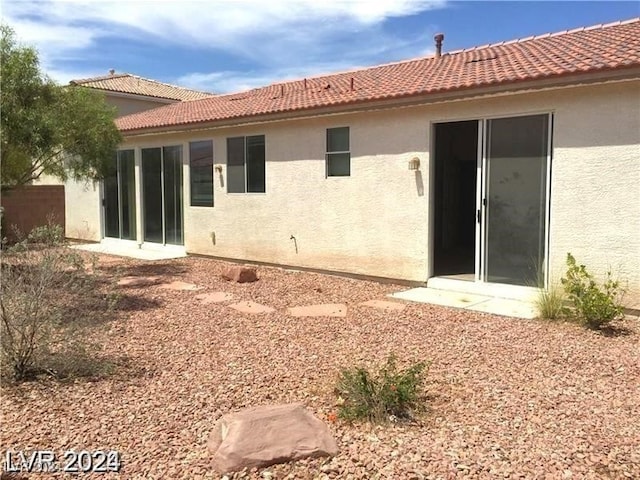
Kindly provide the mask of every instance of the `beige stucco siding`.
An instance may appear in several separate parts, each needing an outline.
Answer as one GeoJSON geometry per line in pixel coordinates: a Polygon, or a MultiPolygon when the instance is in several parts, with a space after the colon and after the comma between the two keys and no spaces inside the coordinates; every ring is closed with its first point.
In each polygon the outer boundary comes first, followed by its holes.
{"type": "MultiPolygon", "coordinates": [[[[199,134],[191,139],[213,138],[215,163],[223,166],[222,179],[215,173],[214,208],[188,206],[189,192],[188,181],[185,186],[185,245],[188,252],[365,274],[410,278],[418,270],[425,270],[427,259],[427,198],[414,173],[407,169],[407,160],[417,155],[426,159],[428,143],[426,134],[419,121],[409,122],[409,126],[389,137],[377,118],[362,117],[359,123],[346,123],[344,118],[297,121],[294,126],[285,123],[223,130],[199,134]],[[226,194],[226,138],[231,136],[264,134],[266,142],[266,193],[226,194]],[[351,176],[325,178],[325,128],[350,125],[350,146],[352,153],[351,176]],[[422,265],[416,270],[416,260],[422,265]],[[423,217],[414,213],[423,211],[423,217]]],[[[144,146],[183,143],[189,136],[173,137],[137,144],[144,146]]]]}
{"type": "Polygon", "coordinates": [[[69,181],[65,183],[65,205],[66,227],[66,236],[70,238],[92,241],[100,241],[102,236],[101,219],[101,203],[100,184],[96,182],[86,181],[69,181]]]}
{"type": "Polygon", "coordinates": [[[640,303],[640,82],[633,84],[619,84],[615,86],[584,89],[584,95],[574,98],[563,98],[566,108],[559,108],[556,115],[552,189],[551,244],[552,278],[558,279],[564,270],[565,254],[570,252],[593,273],[602,273],[610,269],[629,287],[627,303],[640,303]]]}
{"type": "Polygon", "coordinates": [[[550,225],[550,250],[551,278],[557,279],[563,274],[565,254],[570,251],[596,274],[611,266],[628,284],[631,297],[640,298],[640,201],[637,191],[640,184],[640,115],[638,107],[640,81],[505,96],[415,107],[169,135],[130,138],[126,146],[185,145],[185,245],[188,252],[420,281],[425,281],[430,275],[429,153],[431,124],[437,122],[550,112],[554,114],[550,225]],[[226,194],[226,138],[231,136],[264,134],[266,139],[266,194],[226,194]],[[210,139],[214,141],[215,163],[223,168],[222,175],[215,174],[215,208],[189,207],[188,140],[210,139]],[[352,163],[350,178],[325,178],[325,128],[350,126],[352,163]],[[408,161],[416,155],[422,164],[419,173],[408,170],[408,161]]]}

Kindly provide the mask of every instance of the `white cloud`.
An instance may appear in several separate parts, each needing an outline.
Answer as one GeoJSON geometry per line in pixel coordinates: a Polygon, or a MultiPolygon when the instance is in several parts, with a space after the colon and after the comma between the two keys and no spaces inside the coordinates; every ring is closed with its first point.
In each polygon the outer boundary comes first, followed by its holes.
{"type": "Polygon", "coordinates": [[[203,91],[211,91],[215,93],[226,93],[243,91],[283,81],[305,78],[309,78],[326,73],[358,68],[350,63],[333,63],[308,64],[301,67],[292,67],[262,71],[250,71],[230,70],[205,73],[198,72],[186,74],[171,81],[176,84],[203,91]]]}
{"type": "MultiPolygon", "coordinates": [[[[313,66],[325,66],[331,70],[344,66],[375,63],[389,57],[390,52],[412,56],[424,49],[431,41],[421,37],[409,41],[389,35],[381,27],[386,19],[410,15],[445,5],[445,0],[283,0],[277,1],[255,0],[202,0],[182,1],[140,0],[121,1],[105,0],[3,0],[3,20],[14,27],[20,39],[37,47],[45,68],[60,77],[65,77],[65,62],[94,55],[114,39],[166,46],[188,46],[210,51],[213,59],[216,50],[238,56],[256,69],[259,73],[244,85],[254,85],[254,81],[270,78],[277,79],[289,69],[319,73],[313,66]]],[[[204,77],[192,75],[183,77],[194,84],[201,84],[208,78],[223,86],[230,85],[229,81],[214,74],[204,77]]]]}

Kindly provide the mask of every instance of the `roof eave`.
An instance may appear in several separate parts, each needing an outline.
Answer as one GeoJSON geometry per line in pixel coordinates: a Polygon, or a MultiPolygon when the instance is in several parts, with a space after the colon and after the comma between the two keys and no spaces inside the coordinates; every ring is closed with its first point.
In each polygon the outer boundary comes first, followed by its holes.
{"type": "Polygon", "coordinates": [[[86,87],[102,91],[106,95],[123,98],[150,101],[159,103],[170,104],[177,103],[181,101],[177,99],[150,95],[131,93],[99,88],[95,87],[86,87]]]}
{"type": "Polygon", "coordinates": [[[249,123],[253,124],[287,120],[311,116],[320,116],[343,113],[351,113],[376,109],[409,106],[462,100],[484,96],[514,94],[523,91],[533,91],[626,80],[636,79],[640,78],[640,64],[634,64],[629,66],[585,72],[574,72],[558,74],[535,79],[513,80],[490,85],[478,86],[466,86],[448,90],[413,93],[385,98],[348,101],[328,106],[302,108],[280,112],[255,115],[247,115],[217,120],[192,122],[165,126],[126,130],[120,130],[124,138],[129,137],[182,132],[197,129],[219,128],[242,125],[249,123]]]}

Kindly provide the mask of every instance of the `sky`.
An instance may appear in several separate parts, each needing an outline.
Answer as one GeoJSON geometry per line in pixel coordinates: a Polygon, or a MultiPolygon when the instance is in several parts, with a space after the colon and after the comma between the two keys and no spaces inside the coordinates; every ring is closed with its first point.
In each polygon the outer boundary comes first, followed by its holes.
{"type": "Polygon", "coordinates": [[[209,92],[221,93],[236,92],[285,80],[296,79],[431,55],[434,50],[433,34],[444,32],[443,52],[626,19],[640,16],[640,1],[539,1],[535,2],[418,0],[188,0],[181,1],[145,0],[112,1],[100,0],[0,0],[2,22],[13,28],[19,41],[37,48],[43,70],[56,81],[66,84],[69,80],[106,75],[110,69],[209,92]]]}

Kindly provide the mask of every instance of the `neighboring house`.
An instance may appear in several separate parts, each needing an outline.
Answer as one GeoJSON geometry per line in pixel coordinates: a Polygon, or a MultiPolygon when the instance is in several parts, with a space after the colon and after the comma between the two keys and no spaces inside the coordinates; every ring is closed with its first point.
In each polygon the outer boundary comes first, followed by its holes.
{"type": "Polygon", "coordinates": [[[116,107],[119,117],[173,103],[190,100],[195,100],[210,97],[211,93],[201,92],[148,79],[127,73],[116,73],[111,69],[108,75],[70,81],[70,85],[90,88],[102,91],[106,96],[108,103],[116,107]]]}
{"type": "Polygon", "coordinates": [[[514,294],[527,286],[558,281],[564,271],[567,251],[596,273],[610,269],[628,284],[627,304],[640,303],[640,18],[628,21],[539,36],[337,74],[285,82],[249,91],[174,104],[120,118],[116,121],[125,138],[119,154],[120,174],[116,187],[105,191],[107,210],[100,234],[141,245],[176,245],[190,253],[421,282],[455,288],[473,284],[475,291],[514,294]]]}
{"type": "MultiPolygon", "coordinates": [[[[116,73],[111,69],[108,75],[71,81],[70,85],[99,90],[105,94],[106,102],[116,108],[118,117],[184,101],[201,99],[209,97],[213,94],[180,87],[144,78],[127,73],[116,73]]],[[[101,185],[87,182],[68,181],[65,184],[66,223],[65,227],[66,235],[71,238],[98,241],[111,232],[105,222],[104,211],[109,209],[110,205],[102,206],[103,200],[117,200],[111,195],[105,195],[105,190],[117,186],[117,179],[109,179],[101,185]]],[[[56,179],[46,178],[37,183],[44,184],[59,183],[56,179]]],[[[122,202],[127,201],[123,193],[122,202]]],[[[132,196],[129,201],[135,202],[132,196]]]]}

